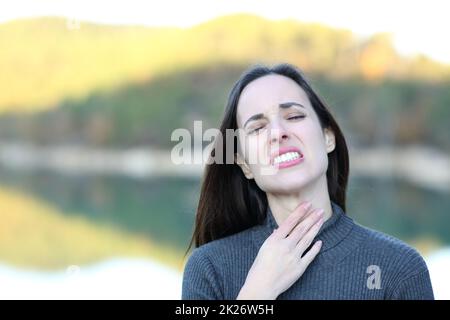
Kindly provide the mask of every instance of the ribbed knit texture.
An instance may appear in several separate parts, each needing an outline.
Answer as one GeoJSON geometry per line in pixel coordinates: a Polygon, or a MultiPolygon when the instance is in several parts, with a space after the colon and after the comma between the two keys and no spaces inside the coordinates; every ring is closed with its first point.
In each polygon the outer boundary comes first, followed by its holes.
{"type": "MultiPolygon", "coordinates": [[[[291,299],[434,299],[429,273],[425,261],[416,250],[396,238],[362,226],[345,214],[340,206],[332,202],[332,215],[324,224],[313,242],[320,239],[323,243],[321,250],[302,276],[287,290],[277,297],[282,300],[291,299]],[[377,287],[374,272],[379,275],[379,285],[377,287]]],[[[263,223],[233,235],[207,243],[193,250],[185,266],[182,287],[182,299],[212,299],[229,300],[236,299],[257,254],[262,244],[278,225],[269,207],[263,223]]]]}

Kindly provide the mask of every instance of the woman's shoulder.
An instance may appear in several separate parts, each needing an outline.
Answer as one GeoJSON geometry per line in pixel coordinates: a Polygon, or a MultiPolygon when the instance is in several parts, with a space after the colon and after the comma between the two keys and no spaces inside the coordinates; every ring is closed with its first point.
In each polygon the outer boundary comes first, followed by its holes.
{"type": "Polygon", "coordinates": [[[230,256],[228,253],[235,253],[239,251],[241,252],[244,250],[250,250],[253,248],[252,237],[253,231],[260,226],[255,226],[239,232],[209,242],[201,245],[195,248],[190,255],[191,259],[200,260],[207,260],[216,262],[230,256]]]}
{"type": "Polygon", "coordinates": [[[364,261],[369,262],[373,266],[378,266],[377,270],[381,273],[381,278],[386,290],[385,298],[392,299],[432,299],[434,298],[429,271],[426,262],[419,252],[413,247],[405,242],[391,235],[355,223],[355,231],[365,235],[363,243],[358,253],[364,257],[364,261]]]}
{"type": "Polygon", "coordinates": [[[391,266],[404,276],[407,277],[413,274],[427,271],[427,266],[425,261],[421,254],[412,246],[406,243],[406,242],[386,233],[355,223],[355,231],[364,235],[365,240],[363,243],[362,248],[367,254],[378,258],[378,260],[389,261],[391,266]]]}
{"type": "Polygon", "coordinates": [[[249,229],[209,242],[193,249],[184,267],[183,282],[183,292],[182,296],[187,299],[193,298],[198,299],[207,299],[212,298],[219,299],[224,296],[225,282],[230,278],[225,276],[231,274],[236,277],[235,271],[246,265],[247,261],[255,254],[254,246],[252,246],[252,233],[253,227],[249,229]],[[239,262],[239,268],[229,268],[237,262],[239,262]]]}

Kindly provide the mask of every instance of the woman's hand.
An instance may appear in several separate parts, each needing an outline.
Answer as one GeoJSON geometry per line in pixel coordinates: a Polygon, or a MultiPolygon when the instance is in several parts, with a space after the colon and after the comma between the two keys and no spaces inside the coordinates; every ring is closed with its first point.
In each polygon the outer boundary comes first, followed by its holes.
{"type": "Polygon", "coordinates": [[[245,283],[236,299],[276,299],[279,295],[290,287],[298,280],[319,252],[321,247],[321,241],[317,241],[307,253],[302,257],[303,254],[310,245],[323,223],[323,209],[311,210],[311,203],[303,203],[289,215],[289,216],[265,241],[261,247],[247,276],[245,283]]]}

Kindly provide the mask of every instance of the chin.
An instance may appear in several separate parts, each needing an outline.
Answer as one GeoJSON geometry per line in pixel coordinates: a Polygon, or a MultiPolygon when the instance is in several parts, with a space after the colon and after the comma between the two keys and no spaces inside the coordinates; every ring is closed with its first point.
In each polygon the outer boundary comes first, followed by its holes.
{"type": "Polygon", "coordinates": [[[276,181],[270,181],[272,182],[266,184],[264,189],[262,189],[266,192],[273,193],[291,193],[300,191],[304,188],[307,183],[301,178],[297,178],[294,176],[292,177],[280,179],[276,179],[276,181]]]}

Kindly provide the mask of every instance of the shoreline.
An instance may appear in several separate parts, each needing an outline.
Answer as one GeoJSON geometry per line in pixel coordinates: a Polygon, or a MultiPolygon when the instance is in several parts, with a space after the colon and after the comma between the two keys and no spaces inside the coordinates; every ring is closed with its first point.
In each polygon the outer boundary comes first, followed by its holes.
{"type": "MultiPolygon", "coordinates": [[[[181,296],[183,273],[151,259],[134,259],[118,257],[87,265],[77,266],[69,266],[64,270],[59,270],[43,272],[31,269],[19,268],[0,262],[0,299],[150,299],[154,300],[167,299],[179,300],[181,296]]],[[[447,271],[450,265],[450,247],[443,247],[434,251],[424,258],[428,266],[432,283],[435,299],[440,300],[450,298],[450,278],[447,271]]]]}
{"type": "MultiPolygon", "coordinates": [[[[143,179],[151,177],[168,177],[201,178],[204,168],[204,164],[174,164],[171,160],[171,151],[144,147],[125,149],[96,149],[84,147],[67,146],[49,147],[38,147],[28,144],[0,143],[0,166],[10,170],[27,170],[44,169],[69,174],[118,174],[143,179]]],[[[366,149],[350,149],[350,174],[357,176],[382,177],[393,177],[400,178],[419,186],[445,192],[450,191],[450,155],[425,146],[416,145],[401,148],[387,147],[381,147],[366,149]]],[[[202,151],[193,152],[193,159],[202,159],[202,151]]]]}

